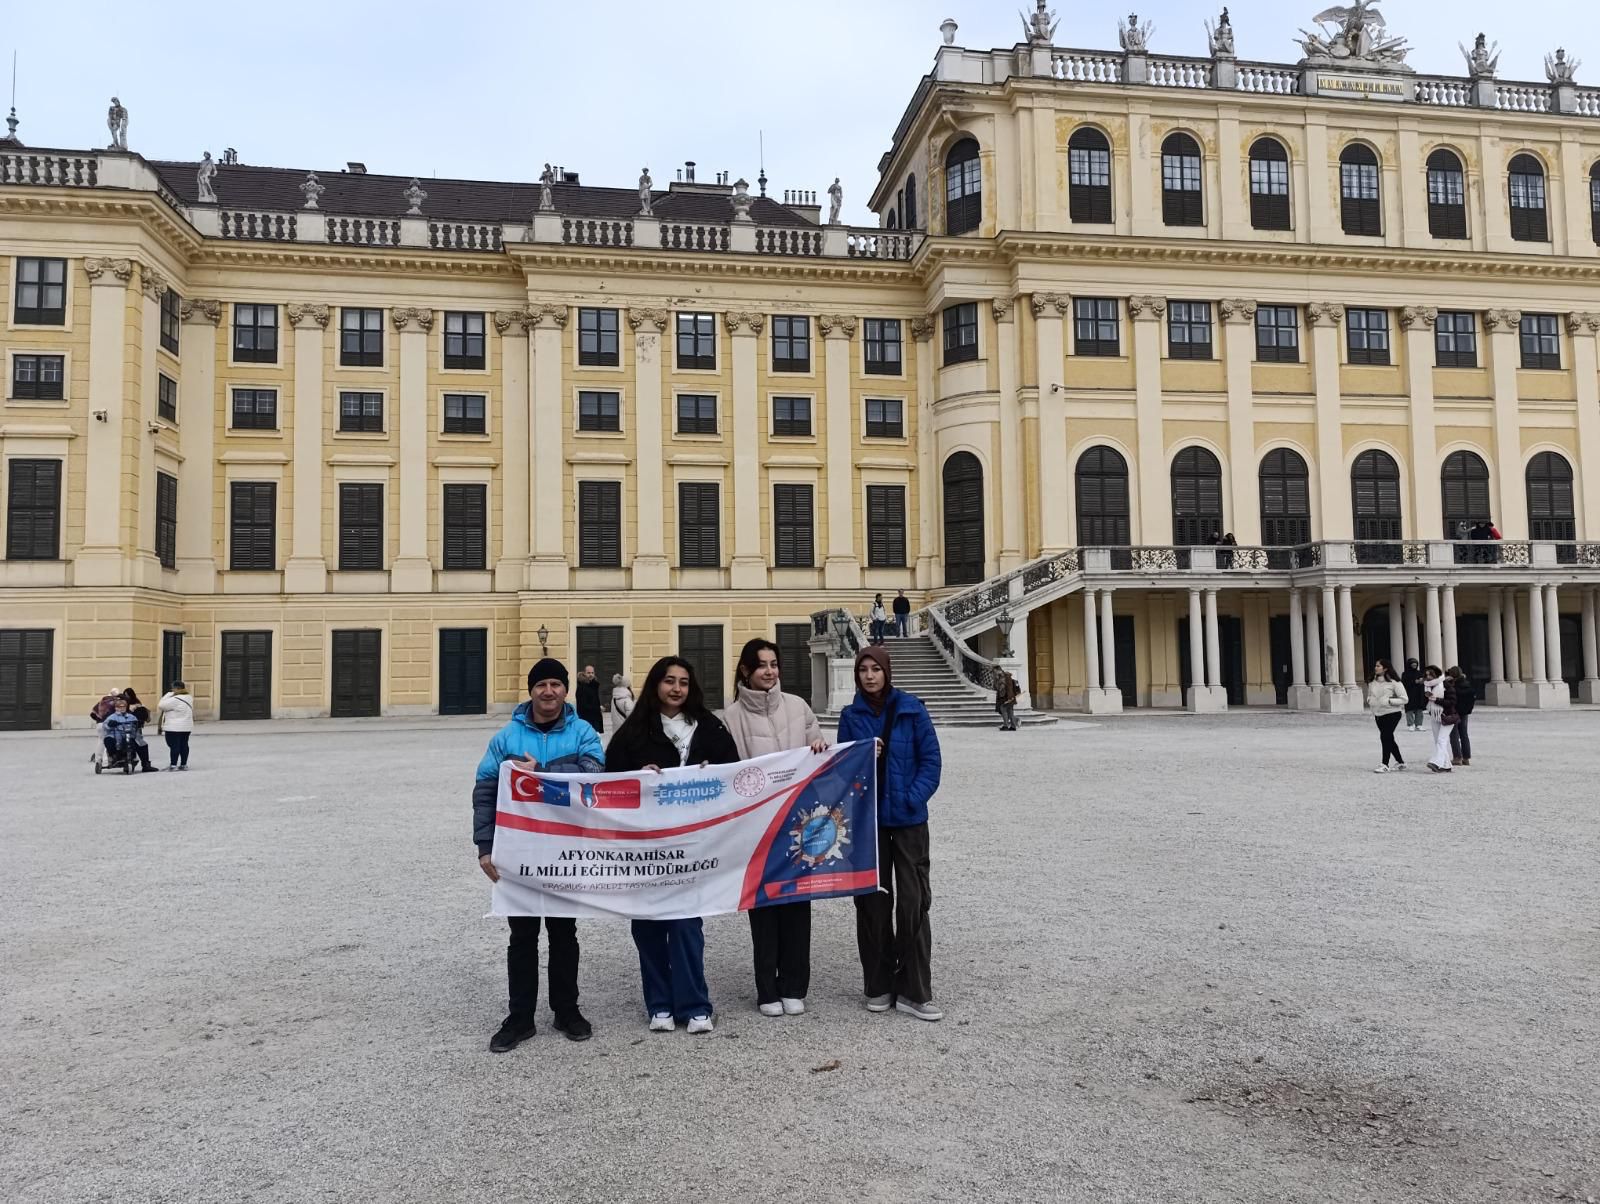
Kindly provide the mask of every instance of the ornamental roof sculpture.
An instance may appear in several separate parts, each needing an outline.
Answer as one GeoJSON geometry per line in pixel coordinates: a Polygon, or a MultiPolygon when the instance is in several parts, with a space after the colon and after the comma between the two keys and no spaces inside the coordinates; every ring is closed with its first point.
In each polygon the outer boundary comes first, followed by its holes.
{"type": "Polygon", "coordinates": [[[1119,17],[1118,28],[1119,43],[1126,54],[1141,55],[1147,54],[1149,39],[1153,34],[1155,27],[1153,21],[1140,22],[1136,13],[1130,13],[1125,23],[1119,17]]]}
{"type": "MultiPolygon", "coordinates": [[[[1032,46],[1051,47],[1058,22],[1056,15],[1053,11],[1047,9],[1047,0],[1036,0],[1035,10],[1031,17],[1024,12],[1018,12],[1023,24],[1025,40],[1032,46]]],[[[947,44],[953,43],[954,21],[946,21],[952,27],[945,40],[947,44]]]]}
{"type": "Polygon", "coordinates": [[[1413,70],[1404,60],[1410,48],[1405,38],[1388,36],[1384,20],[1374,0],[1355,0],[1352,5],[1329,7],[1312,19],[1321,27],[1316,33],[1302,29],[1300,42],[1306,56],[1301,62],[1306,65],[1364,70],[1395,70],[1409,72],[1413,70]]]}
{"type": "Polygon", "coordinates": [[[1499,56],[1499,46],[1497,41],[1491,48],[1487,43],[1486,33],[1481,32],[1476,35],[1474,44],[1471,50],[1458,42],[1459,47],[1467,65],[1470,77],[1475,80],[1495,78],[1499,56]]]}
{"type": "Polygon", "coordinates": [[[1223,7],[1217,24],[1213,26],[1209,18],[1204,22],[1208,37],[1209,51],[1213,58],[1235,58],[1235,46],[1234,33],[1227,7],[1223,7]]]}
{"type": "Polygon", "coordinates": [[[1545,61],[1545,69],[1548,80],[1553,84],[1560,85],[1574,83],[1576,70],[1581,64],[1581,60],[1575,58],[1568,59],[1564,48],[1558,48],[1553,55],[1547,55],[1545,61]]]}

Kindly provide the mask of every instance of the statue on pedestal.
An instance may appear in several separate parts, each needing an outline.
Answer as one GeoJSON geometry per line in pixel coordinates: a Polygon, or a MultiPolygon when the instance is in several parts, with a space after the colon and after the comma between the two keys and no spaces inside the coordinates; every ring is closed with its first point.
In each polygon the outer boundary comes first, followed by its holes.
{"type": "Polygon", "coordinates": [[[1558,48],[1553,56],[1547,54],[1545,61],[1545,69],[1548,80],[1554,85],[1574,84],[1576,71],[1582,61],[1575,58],[1568,59],[1564,48],[1558,48]]]}
{"type": "Polygon", "coordinates": [[[1499,54],[1498,42],[1491,49],[1487,44],[1486,35],[1480,31],[1477,35],[1471,51],[1459,43],[1457,43],[1466,61],[1470,76],[1473,80],[1494,78],[1496,72],[1499,54]]]}
{"type": "Polygon", "coordinates": [[[1228,9],[1224,7],[1215,28],[1208,19],[1205,23],[1211,56],[1215,58],[1235,58],[1235,42],[1228,9]]]}
{"type": "Polygon", "coordinates": [[[827,191],[830,198],[830,208],[828,224],[835,225],[840,224],[840,217],[842,206],[842,188],[839,177],[837,176],[827,191]]]}
{"type": "Polygon", "coordinates": [[[1342,67],[1371,70],[1385,68],[1410,71],[1404,59],[1410,48],[1405,38],[1388,36],[1383,17],[1376,7],[1375,0],[1355,0],[1351,5],[1327,8],[1313,19],[1322,27],[1315,33],[1301,29],[1301,45],[1305,53],[1304,63],[1315,66],[1342,67]]]}
{"type": "Polygon", "coordinates": [[[652,187],[653,182],[647,166],[642,169],[642,173],[639,179],[639,191],[640,207],[638,216],[645,217],[653,216],[652,187]]]}
{"type": "Polygon", "coordinates": [[[315,171],[309,173],[306,179],[299,187],[305,199],[304,210],[317,210],[319,206],[319,198],[327,189],[321,184],[315,171]]]}
{"type": "Polygon", "coordinates": [[[555,181],[555,173],[553,167],[547,161],[540,177],[540,190],[539,211],[544,212],[549,212],[554,210],[552,186],[555,181]]]}
{"type": "Polygon", "coordinates": [[[421,188],[418,178],[413,178],[407,188],[402,195],[408,203],[407,216],[422,216],[421,204],[427,197],[427,192],[421,188]]]}
{"type": "MultiPolygon", "coordinates": [[[[1036,0],[1036,8],[1031,17],[1024,12],[1019,12],[1023,25],[1025,41],[1034,46],[1048,47],[1052,44],[1055,31],[1058,23],[1054,13],[1046,8],[1047,0],[1036,0]]],[[[946,20],[950,28],[945,37],[945,44],[952,44],[955,30],[955,22],[946,20]]]]}
{"type": "Polygon", "coordinates": [[[213,184],[218,168],[209,151],[205,151],[197,172],[197,203],[208,204],[216,204],[218,200],[213,184]]]}
{"type": "Polygon", "coordinates": [[[1141,25],[1136,14],[1130,14],[1125,22],[1118,20],[1119,44],[1127,55],[1144,55],[1148,53],[1148,41],[1154,30],[1154,23],[1147,21],[1141,25]]]}
{"type": "Polygon", "coordinates": [[[128,112],[117,97],[113,96],[108,110],[107,123],[112,139],[109,149],[127,151],[128,112]]]}

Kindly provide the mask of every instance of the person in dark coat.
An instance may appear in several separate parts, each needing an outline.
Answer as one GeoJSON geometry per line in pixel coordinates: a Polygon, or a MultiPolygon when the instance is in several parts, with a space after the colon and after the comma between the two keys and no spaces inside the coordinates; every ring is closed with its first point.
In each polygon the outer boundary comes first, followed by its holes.
{"type": "Polygon", "coordinates": [[[858,942],[868,1011],[883,1012],[893,1007],[928,1021],[942,1020],[943,1011],[934,1003],[931,982],[930,869],[929,802],[938,787],[943,769],[939,742],[924,704],[912,694],[893,688],[889,652],[881,646],[869,646],[859,651],[855,662],[856,698],[839,714],[838,741],[879,740],[877,771],[879,890],[855,897],[858,942]]]}
{"type": "Polygon", "coordinates": [[[1400,679],[1406,693],[1405,719],[1407,731],[1421,731],[1427,703],[1424,689],[1423,674],[1418,659],[1412,658],[1407,660],[1405,669],[1400,679]]]}
{"type": "MultiPolygon", "coordinates": [[[[702,690],[689,663],[677,655],[660,659],[649,671],[630,716],[612,736],[606,755],[607,772],[659,771],[680,766],[735,763],[740,760],[736,744],[721,720],[706,707],[702,690]]],[[[704,974],[704,940],[702,920],[697,917],[666,920],[632,920],[631,930],[639,953],[643,991],[651,1031],[671,1031],[682,1021],[691,1034],[713,1031],[713,1008],[704,974]]]]}
{"type": "Polygon", "coordinates": [[[593,665],[585,665],[578,677],[574,699],[577,716],[587,722],[597,733],[604,732],[604,715],[600,694],[600,684],[593,665]]]}
{"type": "Polygon", "coordinates": [[[1450,729],[1450,741],[1453,765],[1470,766],[1472,753],[1469,732],[1469,718],[1475,706],[1476,692],[1473,684],[1458,666],[1451,666],[1446,672],[1446,677],[1453,682],[1458,720],[1450,729]]]}

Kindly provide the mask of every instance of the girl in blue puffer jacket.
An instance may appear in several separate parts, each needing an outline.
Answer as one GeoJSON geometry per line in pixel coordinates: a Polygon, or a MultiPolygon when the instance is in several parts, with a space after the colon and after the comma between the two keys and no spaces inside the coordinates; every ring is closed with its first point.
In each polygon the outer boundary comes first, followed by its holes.
{"type": "Polygon", "coordinates": [[[877,767],[878,833],[880,886],[873,894],[856,896],[858,942],[868,1011],[883,1012],[893,1006],[926,1021],[937,1021],[944,1015],[932,1000],[928,802],[939,786],[942,764],[938,740],[924,704],[914,696],[891,686],[891,661],[885,646],[873,645],[860,649],[855,662],[856,697],[839,715],[838,741],[879,740],[877,767]]]}

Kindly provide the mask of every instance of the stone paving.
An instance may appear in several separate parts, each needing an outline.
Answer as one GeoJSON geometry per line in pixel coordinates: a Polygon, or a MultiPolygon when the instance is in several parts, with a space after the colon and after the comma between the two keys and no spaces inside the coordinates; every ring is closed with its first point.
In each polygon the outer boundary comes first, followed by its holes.
{"type": "Polygon", "coordinates": [[[720,1017],[712,1037],[647,1034],[626,926],[583,924],[583,1004],[598,1034],[577,1046],[548,1029],[509,1056],[485,1051],[504,1004],[503,925],[481,919],[488,895],[469,844],[468,783],[491,722],[457,720],[202,727],[189,774],[94,778],[83,733],[0,737],[0,1197],[13,1204],[76,1201],[934,1200],[1480,1202],[1600,1198],[1600,908],[1596,892],[1598,714],[1482,711],[1475,717],[1476,763],[1445,778],[1423,772],[1423,737],[1401,733],[1413,772],[1373,776],[1378,744],[1370,719],[1254,712],[1217,717],[1135,715],[1020,732],[947,732],[945,785],[934,807],[935,988],[949,1016],[938,1025],[862,1010],[849,904],[818,905],[809,1014],[771,1021],[755,1014],[744,918],[708,920],[708,972],[720,1017]]]}

